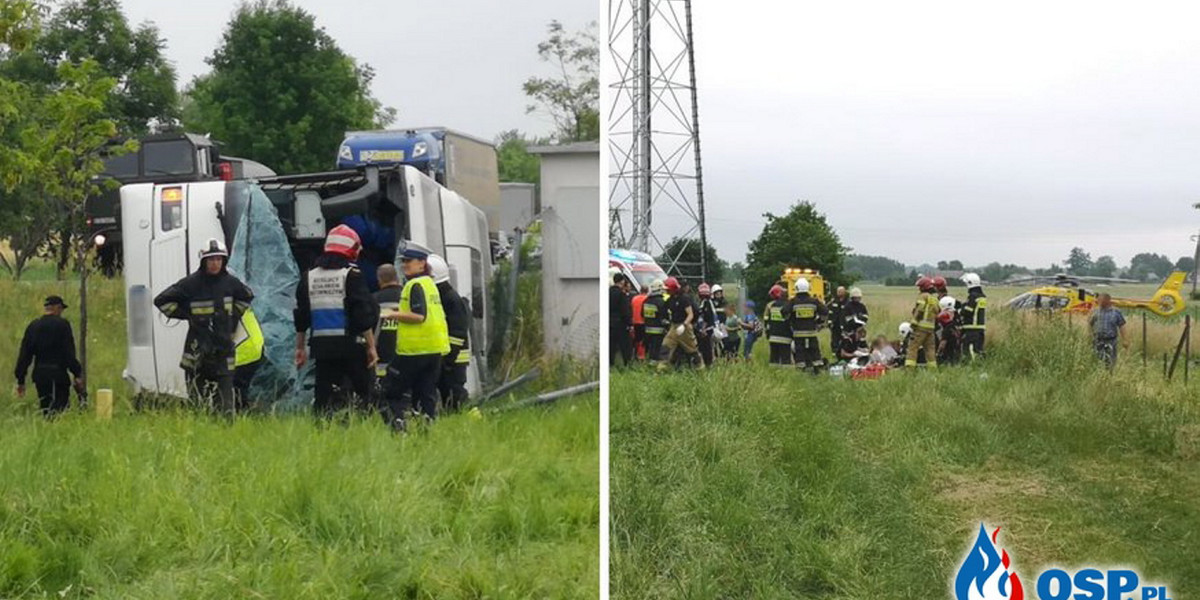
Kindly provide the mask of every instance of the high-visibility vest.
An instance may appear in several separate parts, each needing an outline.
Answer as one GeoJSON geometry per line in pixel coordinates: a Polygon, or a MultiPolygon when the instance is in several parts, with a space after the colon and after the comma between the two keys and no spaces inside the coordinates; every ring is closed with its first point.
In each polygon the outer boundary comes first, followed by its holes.
{"type": "Polygon", "coordinates": [[[972,308],[960,312],[966,317],[962,326],[964,330],[984,330],[986,327],[986,318],[987,300],[986,296],[980,295],[976,297],[968,299],[967,306],[972,308]]]}
{"type": "Polygon", "coordinates": [[[936,318],[940,310],[938,299],[934,295],[927,293],[922,293],[919,297],[915,309],[915,321],[912,325],[916,328],[932,331],[936,328],[936,318]]]}
{"type": "Polygon", "coordinates": [[[350,268],[333,269],[314,268],[308,272],[308,290],[311,314],[312,336],[317,337],[347,336],[347,317],[345,309],[345,299],[346,283],[350,268]]]}
{"type": "Polygon", "coordinates": [[[265,343],[261,328],[252,309],[246,309],[239,323],[234,335],[235,351],[235,367],[239,367],[252,364],[262,359],[264,351],[265,343]]]}
{"type": "Polygon", "coordinates": [[[430,276],[421,276],[409,280],[403,290],[400,303],[400,312],[411,312],[411,296],[414,286],[420,286],[424,294],[426,309],[425,319],[420,323],[408,323],[401,321],[398,326],[396,348],[396,354],[400,356],[435,355],[447,355],[450,350],[449,332],[445,314],[436,285],[430,276]]]}

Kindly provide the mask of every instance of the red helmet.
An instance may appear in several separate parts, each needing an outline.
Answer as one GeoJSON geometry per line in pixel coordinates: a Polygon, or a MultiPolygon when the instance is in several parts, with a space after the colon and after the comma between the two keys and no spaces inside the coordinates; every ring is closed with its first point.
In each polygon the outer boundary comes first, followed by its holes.
{"type": "Polygon", "coordinates": [[[932,279],[932,283],[935,288],[939,290],[946,290],[947,286],[947,282],[945,278],[941,276],[936,276],[932,279]]]}
{"type": "Polygon", "coordinates": [[[935,289],[934,281],[931,277],[923,276],[917,280],[916,285],[920,290],[924,292],[931,291],[935,289]]]}
{"type": "Polygon", "coordinates": [[[664,285],[668,293],[673,294],[679,291],[680,285],[677,279],[673,277],[669,277],[665,280],[664,285]]]}
{"type": "Polygon", "coordinates": [[[329,231],[325,242],[324,249],[325,253],[333,253],[343,256],[349,260],[356,260],[359,254],[361,247],[361,241],[356,231],[347,225],[338,225],[329,231]]]}
{"type": "Polygon", "coordinates": [[[785,292],[784,288],[777,284],[773,285],[769,292],[770,297],[774,299],[778,299],[782,297],[785,292]]]}
{"type": "Polygon", "coordinates": [[[709,296],[711,291],[710,286],[706,283],[701,283],[698,287],[697,292],[702,297],[709,296]]]}
{"type": "Polygon", "coordinates": [[[954,317],[952,313],[948,311],[945,311],[938,314],[937,319],[942,325],[949,325],[953,321],[954,317]]]}

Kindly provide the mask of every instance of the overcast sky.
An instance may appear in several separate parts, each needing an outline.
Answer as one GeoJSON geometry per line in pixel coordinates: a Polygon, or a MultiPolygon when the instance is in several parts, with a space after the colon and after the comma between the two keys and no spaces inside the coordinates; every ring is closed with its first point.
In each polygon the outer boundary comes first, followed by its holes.
{"type": "Polygon", "coordinates": [[[998,261],[1040,266],[1062,261],[1076,244],[1096,257],[1109,253],[1123,266],[1135,252],[1148,250],[1176,257],[1192,254],[1200,213],[1189,206],[1200,199],[1200,44],[1195,15],[1178,3],[1012,2],[840,2],[745,0],[738,2],[698,2],[694,8],[709,238],[723,257],[743,261],[747,243],[761,232],[763,211],[784,212],[795,199],[813,200],[855,252],[890,256],[910,264],[960,258],[970,266],[998,261]]]}
{"type": "MultiPolygon", "coordinates": [[[[488,139],[504,130],[517,128],[534,134],[548,134],[554,126],[547,116],[525,114],[527,100],[520,87],[529,76],[554,74],[536,55],[537,44],[545,38],[547,24],[555,18],[574,31],[597,19],[597,0],[524,0],[514,3],[491,0],[391,1],[381,0],[345,2],[326,0],[292,0],[312,14],[346,53],[376,69],[373,92],[383,103],[399,110],[395,126],[443,125],[488,139]]],[[[181,87],[209,69],[204,61],[218,45],[225,27],[240,1],[212,0],[201,2],[163,2],[159,0],[121,0],[132,24],[148,20],[158,25],[167,41],[167,56],[177,68],[181,87]]]]}

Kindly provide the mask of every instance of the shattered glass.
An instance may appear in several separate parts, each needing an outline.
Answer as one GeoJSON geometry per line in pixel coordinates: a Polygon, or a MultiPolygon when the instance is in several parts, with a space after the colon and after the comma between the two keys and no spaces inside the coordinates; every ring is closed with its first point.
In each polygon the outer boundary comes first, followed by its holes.
{"type": "MultiPolygon", "coordinates": [[[[306,373],[298,373],[294,363],[295,335],[293,312],[295,305],[295,293],[300,274],[293,257],[283,225],[273,204],[257,185],[249,185],[242,188],[244,196],[238,199],[246,206],[239,219],[229,257],[228,270],[252,288],[255,295],[252,308],[260,324],[264,338],[264,358],[252,381],[250,391],[251,401],[260,404],[273,405],[275,410],[286,411],[305,409],[311,405],[313,398],[312,386],[303,384],[306,373]]],[[[305,370],[312,370],[310,363],[305,370]]]]}

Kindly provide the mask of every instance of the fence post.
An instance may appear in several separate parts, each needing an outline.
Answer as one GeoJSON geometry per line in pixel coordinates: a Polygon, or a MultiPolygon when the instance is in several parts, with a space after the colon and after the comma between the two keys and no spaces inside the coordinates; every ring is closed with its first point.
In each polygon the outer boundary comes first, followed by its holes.
{"type": "Polygon", "coordinates": [[[1185,318],[1185,347],[1184,370],[1184,382],[1186,388],[1189,379],[1190,365],[1190,331],[1192,318],[1189,313],[1185,318]]]}
{"type": "Polygon", "coordinates": [[[1147,326],[1147,314],[1143,311],[1141,315],[1142,319],[1142,331],[1143,353],[1143,363],[1144,369],[1147,365],[1148,361],[1147,326]]]}

